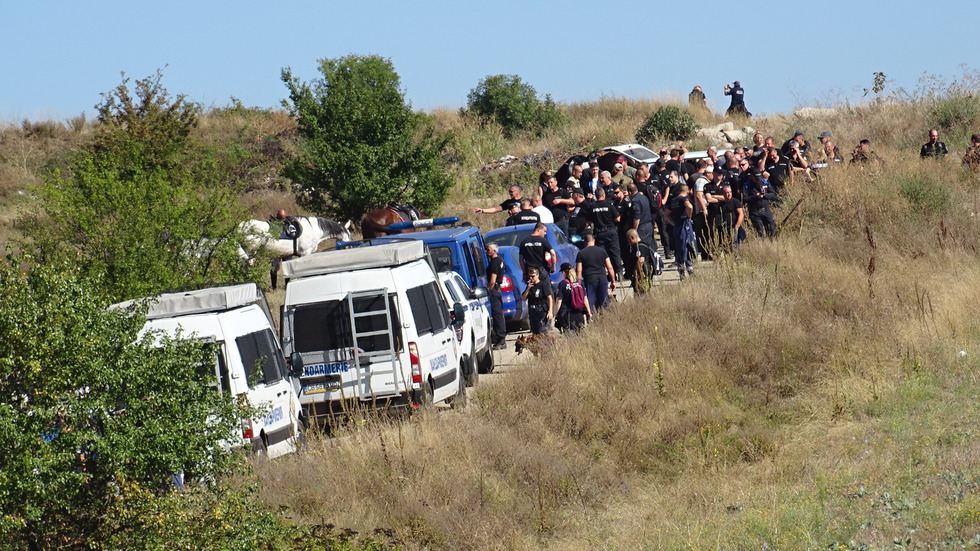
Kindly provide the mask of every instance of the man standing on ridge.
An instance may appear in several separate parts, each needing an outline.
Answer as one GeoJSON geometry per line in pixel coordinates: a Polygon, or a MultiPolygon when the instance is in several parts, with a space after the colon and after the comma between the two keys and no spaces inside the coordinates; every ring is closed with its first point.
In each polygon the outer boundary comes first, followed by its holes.
{"type": "Polygon", "coordinates": [[[744,102],[744,91],[740,85],[740,83],[737,79],[732,85],[725,84],[724,89],[724,95],[731,97],[731,103],[726,113],[728,116],[737,115],[751,117],[751,113],[747,111],[744,102]]]}
{"type": "Polygon", "coordinates": [[[695,86],[689,94],[689,106],[692,111],[707,111],[706,98],[705,94],[700,86],[695,86]]]}

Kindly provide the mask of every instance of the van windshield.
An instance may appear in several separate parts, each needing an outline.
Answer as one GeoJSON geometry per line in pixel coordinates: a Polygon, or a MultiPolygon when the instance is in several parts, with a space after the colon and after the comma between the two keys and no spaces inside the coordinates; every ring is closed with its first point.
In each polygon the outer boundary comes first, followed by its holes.
{"type": "Polygon", "coordinates": [[[247,334],[236,338],[236,343],[245,372],[250,389],[257,383],[272,384],[282,380],[284,371],[284,360],[275,343],[275,337],[271,329],[265,329],[247,334]]]}
{"type": "MultiPolygon", "coordinates": [[[[327,351],[351,348],[353,344],[351,321],[346,299],[341,299],[305,305],[296,307],[293,314],[293,329],[295,350],[301,353],[327,351]]],[[[387,330],[387,319],[384,313],[384,294],[370,296],[358,297],[353,300],[354,309],[356,313],[380,312],[376,314],[356,317],[357,333],[387,330]]],[[[374,352],[388,350],[391,346],[388,334],[358,337],[358,347],[365,352],[374,352]]],[[[393,294],[389,296],[388,310],[396,340],[394,349],[401,351],[400,324],[393,294]]]]}
{"type": "Polygon", "coordinates": [[[451,250],[445,246],[430,247],[430,253],[436,268],[436,272],[451,271],[455,270],[451,250]]]}

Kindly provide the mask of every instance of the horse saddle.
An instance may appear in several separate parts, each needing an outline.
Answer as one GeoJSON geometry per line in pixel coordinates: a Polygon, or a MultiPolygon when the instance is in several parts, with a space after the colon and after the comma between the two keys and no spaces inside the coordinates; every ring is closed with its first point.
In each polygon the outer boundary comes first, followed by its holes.
{"type": "Polygon", "coordinates": [[[302,233],[302,227],[297,217],[292,216],[288,216],[283,220],[281,221],[282,225],[281,239],[289,239],[296,240],[302,233]]]}
{"type": "Polygon", "coordinates": [[[420,213],[412,204],[408,203],[397,204],[393,202],[389,202],[386,207],[387,209],[392,211],[400,218],[402,222],[420,220],[420,213]]]}

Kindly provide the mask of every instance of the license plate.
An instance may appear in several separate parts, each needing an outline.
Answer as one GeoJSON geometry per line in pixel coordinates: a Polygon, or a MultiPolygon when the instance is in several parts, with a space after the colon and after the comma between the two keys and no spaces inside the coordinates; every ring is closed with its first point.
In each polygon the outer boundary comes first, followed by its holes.
{"type": "Polygon", "coordinates": [[[316,384],[307,385],[303,387],[303,394],[313,394],[326,392],[326,385],[323,383],[314,383],[316,384]]]}
{"type": "Polygon", "coordinates": [[[329,382],[325,383],[316,383],[303,386],[303,394],[313,394],[322,393],[330,391],[335,391],[340,389],[340,382],[329,382]]]}

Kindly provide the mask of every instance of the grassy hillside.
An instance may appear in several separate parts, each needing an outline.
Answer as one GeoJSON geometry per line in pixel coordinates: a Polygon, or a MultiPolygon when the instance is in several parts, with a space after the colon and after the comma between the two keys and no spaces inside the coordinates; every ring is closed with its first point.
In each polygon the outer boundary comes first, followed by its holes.
{"type": "MultiPolygon", "coordinates": [[[[491,385],[483,384],[465,412],[433,411],[396,423],[364,421],[336,438],[312,439],[305,453],[253,465],[263,504],[297,525],[331,525],[417,549],[849,548],[970,546],[980,543],[980,448],[977,444],[977,378],[980,373],[980,267],[978,263],[980,180],[958,164],[979,112],[974,98],[924,98],[902,102],[882,101],[806,119],[790,115],[752,121],[752,126],[781,142],[800,129],[810,137],[829,130],[845,155],[861,138],[870,138],[886,164],[879,169],[843,166],[825,170],[814,183],[796,182],[776,218],[783,223],[776,241],[749,240],[740,252],[678,286],[661,287],[635,301],[616,305],[580,338],[560,339],[552,351],[531,362],[511,367],[491,385]],[[952,152],[947,161],[919,161],[918,150],[929,127],[951,120],[944,137],[952,152]]],[[[483,127],[451,111],[432,113],[437,126],[456,137],[447,163],[459,182],[440,214],[458,214],[484,227],[501,223],[500,218],[470,216],[468,206],[496,204],[509,182],[534,183],[540,169],[556,169],[568,155],[628,140],[658,102],[613,98],[564,107],[572,123],[540,138],[505,140],[499,128],[483,127]],[[504,155],[540,155],[545,160],[504,171],[482,172],[483,165],[504,155]]],[[[208,114],[198,132],[212,140],[240,144],[244,152],[240,177],[254,183],[244,200],[259,217],[292,202],[290,185],[278,177],[275,166],[296,147],[294,124],[280,113],[230,110],[208,114]]],[[[85,137],[85,131],[54,124],[42,131],[27,123],[0,133],[0,196],[16,208],[30,209],[30,187],[85,137]]],[[[8,208],[0,218],[5,242],[16,235],[16,212],[8,208]]]]}
{"type": "Polygon", "coordinates": [[[439,412],[408,423],[359,426],[346,437],[314,442],[305,454],[258,466],[268,505],[286,508],[297,522],[315,522],[322,518],[363,531],[385,526],[410,548],[772,548],[883,547],[907,540],[924,547],[975,540],[980,531],[976,431],[976,378],[980,374],[977,191],[974,175],[911,159],[874,174],[844,166],[792,191],[787,204],[802,203],[774,243],[750,241],[736,257],[680,286],[662,287],[634,302],[618,304],[581,338],[563,339],[543,358],[510,369],[496,384],[479,388],[477,405],[462,413],[439,412]]]}

